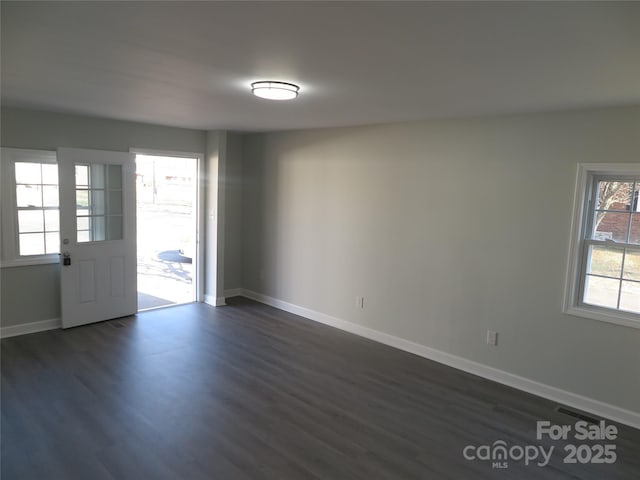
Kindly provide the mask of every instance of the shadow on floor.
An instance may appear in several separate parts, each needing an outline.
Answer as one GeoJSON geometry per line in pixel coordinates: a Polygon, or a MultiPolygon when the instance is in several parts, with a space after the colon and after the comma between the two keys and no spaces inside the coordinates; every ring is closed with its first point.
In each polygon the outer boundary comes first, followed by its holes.
{"type": "Polygon", "coordinates": [[[140,311],[158,307],[172,305],[176,304],[176,302],[162,298],[140,292],[138,292],[138,311],[140,311]]]}

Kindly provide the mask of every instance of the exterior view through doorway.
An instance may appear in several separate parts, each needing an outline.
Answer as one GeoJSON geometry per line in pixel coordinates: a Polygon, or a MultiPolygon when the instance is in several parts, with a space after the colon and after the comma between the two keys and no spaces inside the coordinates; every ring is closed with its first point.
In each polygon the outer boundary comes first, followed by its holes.
{"type": "Polygon", "coordinates": [[[137,153],[136,159],[137,231],[138,307],[139,311],[196,301],[197,284],[198,178],[198,158],[137,153]]]}

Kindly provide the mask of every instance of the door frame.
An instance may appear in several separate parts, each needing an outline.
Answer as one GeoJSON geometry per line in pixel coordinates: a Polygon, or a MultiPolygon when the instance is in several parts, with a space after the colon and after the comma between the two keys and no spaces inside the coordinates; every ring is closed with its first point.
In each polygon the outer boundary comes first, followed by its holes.
{"type": "Polygon", "coordinates": [[[205,165],[204,158],[204,153],[163,150],[143,148],[130,148],[130,153],[137,155],[144,155],[170,157],[185,158],[195,158],[197,164],[196,169],[197,173],[196,184],[195,207],[196,229],[196,256],[194,280],[195,284],[195,302],[204,302],[204,246],[205,218],[205,207],[204,169],[205,165]]]}

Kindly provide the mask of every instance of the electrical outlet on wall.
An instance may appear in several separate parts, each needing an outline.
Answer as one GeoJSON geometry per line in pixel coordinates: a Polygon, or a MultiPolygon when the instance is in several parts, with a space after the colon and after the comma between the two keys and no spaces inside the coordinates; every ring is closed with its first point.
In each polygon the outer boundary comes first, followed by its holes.
{"type": "Polygon", "coordinates": [[[498,333],[495,331],[488,330],[487,332],[486,341],[488,345],[497,346],[498,342],[498,333]]]}

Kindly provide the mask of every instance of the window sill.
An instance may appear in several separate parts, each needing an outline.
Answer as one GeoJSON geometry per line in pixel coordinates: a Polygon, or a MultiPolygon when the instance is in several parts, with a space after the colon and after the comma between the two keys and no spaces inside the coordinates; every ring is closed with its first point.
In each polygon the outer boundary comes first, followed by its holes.
{"type": "Polygon", "coordinates": [[[9,268],[31,266],[51,264],[55,264],[60,262],[59,255],[55,254],[54,256],[44,256],[26,259],[20,259],[4,261],[0,262],[0,268],[9,268]]]}
{"type": "Polygon", "coordinates": [[[640,316],[632,313],[618,312],[607,312],[589,308],[576,306],[565,308],[564,313],[571,315],[605,322],[628,327],[640,329],[640,316]]]}

